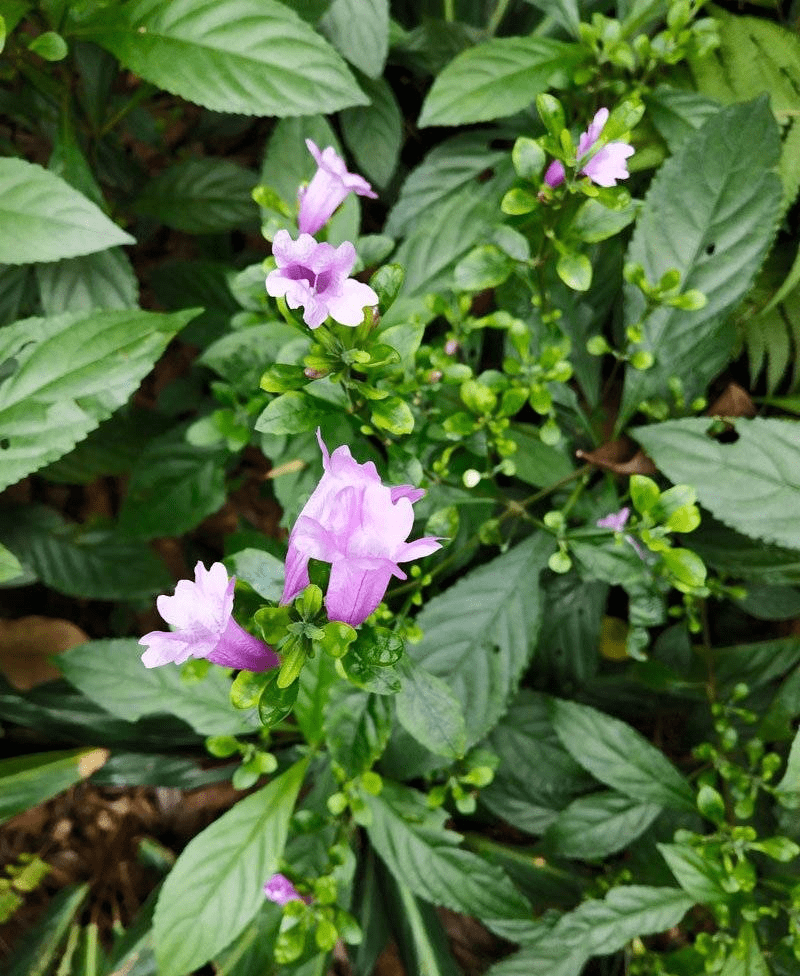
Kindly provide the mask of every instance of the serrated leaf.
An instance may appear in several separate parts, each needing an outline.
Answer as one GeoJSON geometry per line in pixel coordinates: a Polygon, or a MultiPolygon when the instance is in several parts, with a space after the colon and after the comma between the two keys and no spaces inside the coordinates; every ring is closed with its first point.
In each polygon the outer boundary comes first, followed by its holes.
{"type": "Polygon", "coordinates": [[[136,243],[133,238],[110,220],[98,206],[59,177],[37,165],[20,159],[4,158],[0,160],[0,262],[13,265],[53,261],[105,250],[116,245],[136,243]]]}
{"type": "Polygon", "coordinates": [[[620,851],[644,833],[664,808],[658,804],[641,803],[619,793],[603,792],[576,799],[562,812],[546,832],[544,842],[553,853],[562,857],[596,860],[620,851]]]}
{"type": "Polygon", "coordinates": [[[460,134],[445,141],[430,151],[404,182],[398,199],[389,214],[386,226],[386,233],[395,237],[407,234],[421,217],[442,200],[466,186],[476,189],[480,186],[479,177],[507,158],[507,152],[491,149],[490,144],[497,132],[479,131],[460,134]]]}
{"type": "Polygon", "coordinates": [[[107,749],[78,749],[59,752],[38,753],[0,760],[0,823],[53,797],[89,776],[103,765],[108,756],[107,749]]]}
{"type": "Polygon", "coordinates": [[[163,565],[143,543],[121,540],[112,531],[95,529],[67,522],[55,510],[36,505],[3,508],[0,512],[0,538],[38,579],[59,592],[74,596],[95,599],[137,600],[150,598],[168,585],[169,577],[163,565]]]}
{"type": "Polygon", "coordinates": [[[258,209],[250,194],[257,181],[257,174],[225,158],[204,157],[184,160],[169,167],[147,182],[144,191],[131,205],[137,213],[154,218],[170,227],[189,233],[201,234],[248,228],[257,223],[258,209]]]}
{"type": "Polygon", "coordinates": [[[551,706],[554,727],[563,744],[572,757],[600,781],[626,795],[644,803],[659,804],[671,809],[695,811],[693,789],[659,749],[650,744],[642,735],[625,723],[585,705],[553,698],[551,706]]]}
{"type": "Polygon", "coordinates": [[[437,77],[423,105],[418,126],[459,125],[501,118],[525,109],[539,93],[552,86],[563,87],[582,54],[578,46],[540,37],[508,37],[492,39],[467,50],[455,57],[437,77]]]}
{"type": "Polygon", "coordinates": [[[415,894],[425,900],[481,919],[489,928],[506,920],[529,919],[531,914],[530,906],[501,869],[459,846],[461,836],[443,827],[445,815],[442,811],[428,811],[422,794],[387,781],[379,797],[365,797],[372,815],[372,823],[366,829],[371,843],[392,874],[415,894]]]}
{"type": "Polygon", "coordinates": [[[665,141],[671,153],[676,153],[686,139],[719,111],[720,105],[715,100],[692,90],[673,88],[667,85],[660,85],[646,96],[649,115],[659,133],[665,141]]]}
{"type": "Polygon", "coordinates": [[[409,648],[410,657],[433,674],[446,680],[454,696],[462,705],[466,721],[466,746],[471,746],[488,732],[507,709],[535,644],[541,622],[538,577],[554,546],[548,535],[536,535],[488,563],[471,572],[442,594],[430,600],[417,619],[425,635],[420,643],[409,648]]]}
{"type": "MultiPolygon", "coordinates": [[[[705,307],[692,313],[671,307],[660,307],[644,317],[642,348],[654,354],[655,363],[647,372],[627,367],[619,424],[620,428],[646,397],[667,395],[669,377],[679,375],[688,399],[701,392],[732,355],[734,332],[726,317],[747,292],[774,236],[780,205],[781,183],[774,171],[779,155],[778,129],[765,97],[755,101],[721,110],[683,144],[679,152],[663,165],[650,185],[628,251],[627,260],[643,266],[647,281],[656,282],[671,268],[681,274],[681,292],[696,288],[708,298],[705,307]]],[[[627,326],[637,325],[646,311],[642,292],[627,286],[624,315],[627,326]]]]}
{"type": "Polygon", "coordinates": [[[326,741],[333,760],[343,768],[348,778],[356,777],[372,767],[384,750],[391,730],[391,714],[390,700],[384,696],[369,694],[344,682],[340,681],[331,688],[325,709],[324,722],[326,741]]]}
{"type": "Polygon", "coordinates": [[[65,678],[89,698],[117,717],[133,722],[146,715],[161,713],[173,714],[185,721],[201,735],[236,735],[252,730],[252,723],[230,706],[230,680],[220,668],[212,667],[201,681],[189,685],[182,679],[180,667],[169,665],[146,669],[140,660],[144,649],[136,640],[128,639],[91,641],[73,648],[57,656],[54,660],[65,678]]]}
{"type": "Polygon", "coordinates": [[[699,501],[720,520],[749,536],[800,550],[800,525],[796,516],[797,487],[800,482],[800,425],[786,420],[758,418],[730,420],[738,438],[732,443],[724,443],[708,435],[710,421],[706,418],[687,418],[635,429],[634,435],[662,471],[675,483],[686,483],[695,488],[699,501]]]}
{"type": "Polygon", "coordinates": [[[351,64],[372,78],[378,78],[382,73],[389,47],[389,0],[333,0],[319,23],[319,29],[351,64]]]}
{"type": "Polygon", "coordinates": [[[370,106],[344,110],[340,116],[343,137],[364,175],[380,187],[385,187],[394,173],[398,163],[403,134],[403,120],[402,113],[392,90],[384,78],[362,81],[362,87],[370,99],[370,106]]]}
{"type": "Polygon", "coordinates": [[[154,920],[154,941],[160,976],[180,976],[201,966],[228,945],[244,928],[263,905],[262,885],[277,869],[287,838],[289,823],[308,763],[306,758],[293,766],[263,789],[241,801],[194,838],[184,850],[166,880],[157,904],[154,920]]]}
{"type": "Polygon", "coordinates": [[[130,0],[120,8],[103,11],[74,31],[72,35],[98,44],[115,55],[124,66],[162,89],[214,110],[252,115],[287,116],[331,111],[367,102],[339,55],[289,8],[272,0],[130,0]]]}
{"type": "Polygon", "coordinates": [[[678,888],[625,885],[612,888],[603,900],[595,899],[584,902],[573,911],[564,915],[547,929],[534,930],[536,941],[529,947],[491,967],[486,976],[528,976],[541,972],[551,976],[579,976],[587,960],[594,955],[607,955],[624,947],[631,939],[664,931],[678,924],[685,913],[695,902],[678,888]]]}
{"type": "Polygon", "coordinates": [[[0,490],[64,454],[128,399],[174,335],[196,314],[192,309],[170,315],[137,310],[66,314],[48,319],[27,319],[4,328],[0,337],[0,363],[11,362],[14,371],[0,382],[0,490]]]}
{"type": "Polygon", "coordinates": [[[194,446],[186,442],[184,429],[176,429],[152,440],[141,453],[132,471],[119,516],[119,529],[128,538],[141,539],[181,535],[221,508],[226,500],[225,456],[214,450],[194,446]]]}
{"type": "Polygon", "coordinates": [[[404,672],[402,688],[396,698],[398,721],[415,739],[436,755],[452,759],[462,758],[466,749],[466,729],[464,716],[460,704],[450,690],[448,683],[417,665],[412,665],[404,672]]]}
{"type": "Polygon", "coordinates": [[[491,811],[519,829],[532,834],[542,834],[573,797],[591,788],[592,779],[565,749],[556,735],[549,712],[547,696],[524,688],[487,739],[487,746],[501,759],[493,781],[480,794],[481,800],[491,811]]]}

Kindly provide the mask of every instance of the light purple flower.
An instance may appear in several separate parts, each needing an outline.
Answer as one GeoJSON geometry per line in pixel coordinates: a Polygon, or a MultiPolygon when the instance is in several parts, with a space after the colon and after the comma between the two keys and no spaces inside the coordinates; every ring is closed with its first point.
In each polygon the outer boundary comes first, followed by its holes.
{"type": "Polygon", "coordinates": [[[284,296],[289,307],[293,309],[303,306],[303,319],[310,328],[316,329],[330,316],[341,324],[356,327],[364,320],[364,307],[378,305],[379,297],[372,288],[348,277],[356,261],[356,252],[352,243],[344,242],[336,248],[326,243],[319,243],[309,234],[301,233],[295,242],[286,230],[282,229],[275,234],[272,249],[278,266],[266,277],[266,291],[273,297],[284,296]]]}
{"type": "Polygon", "coordinates": [[[279,658],[272,649],[243,629],[232,617],[235,578],[229,578],[223,563],[215,562],[208,571],[199,560],[195,567],[195,580],[179,580],[173,596],[160,595],[157,599],[158,611],[166,622],[175,627],[175,631],[152,631],[141,638],[139,643],[148,648],[141,656],[145,667],[151,668],[170,663],[182,664],[191,658],[205,658],[219,665],[256,672],[268,670],[279,665],[279,658]]]}
{"type": "MultiPolygon", "coordinates": [[[[585,175],[594,183],[603,187],[615,186],[618,179],[627,179],[629,175],[625,160],[635,153],[632,146],[622,142],[610,142],[590,157],[579,171],[580,174],[585,175]]],[[[609,110],[601,107],[595,115],[587,130],[579,137],[578,152],[578,166],[596,144],[609,117],[609,110]]]]}
{"type": "Polygon", "coordinates": [[[412,505],[424,495],[424,490],[408,485],[393,487],[383,485],[374,464],[355,462],[347,445],[341,445],[330,455],[318,429],[317,436],[323,456],[324,474],[297,520],[290,534],[282,605],[289,603],[309,584],[308,565],[311,558],[331,563],[331,572],[325,600],[328,617],[357,627],[374,611],[383,598],[392,576],[407,579],[398,564],[427,556],[441,547],[435,536],[406,542],[414,521],[412,505]]]}
{"type": "Polygon", "coordinates": [[[299,190],[299,206],[298,226],[301,233],[315,234],[329,219],[350,192],[373,198],[377,197],[370,185],[363,177],[348,172],[345,163],[331,145],[321,151],[311,139],[306,139],[306,146],[317,162],[318,169],[308,186],[299,190]]]}
{"type": "Polygon", "coordinates": [[[630,508],[626,506],[616,513],[612,513],[596,521],[596,527],[612,529],[620,533],[625,527],[630,515],[630,508]]]}
{"type": "Polygon", "coordinates": [[[290,880],[284,874],[276,873],[271,876],[263,886],[263,892],[267,899],[281,906],[285,905],[289,902],[297,900],[303,901],[308,899],[303,899],[290,880]]]}
{"type": "Polygon", "coordinates": [[[552,160],[546,170],[544,176],[545,183],[552,188],[555,188],[565,181],[565,170],[563,164],[558,160],[552,160]]]}

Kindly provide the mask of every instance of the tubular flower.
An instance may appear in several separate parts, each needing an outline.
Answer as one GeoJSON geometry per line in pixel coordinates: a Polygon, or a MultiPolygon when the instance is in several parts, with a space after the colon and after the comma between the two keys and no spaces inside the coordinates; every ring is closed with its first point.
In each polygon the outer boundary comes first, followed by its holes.
{"type": "Polygon", "coordinates": [[[597,520],[596,527],[610,529],[617,533],[623,533],[624,540],[633,548],[641,560],[647,562],[646,557],[641,547],[635,538],[630,533],[624,533],[624,531],[630,516],[630,508],[625,506],[618,512],[612,513],[597,520]]]}
{"type": "Polygon", "coordinates": [[[276,873],[271,876],[263,886],[263,892],[267,899],[281,906],[285,906],[288,902],[297,900],[302,901],[304,900],[292,883],[284,874],[276,873]]]}
{"type": "Polygon", "coordinates": [[[175,631],[151,631],[138,641],[148,649],[141,655],[145,667],[151,668],[170,663],[182,664],[191,658],[205,658],[219,665],[256,672],[268,670],[279,665],[279,658],[272,649],[243,629],[232,617],[235,578],[229,578],[223,563],[214,563],[208,571],[201,561],[195,565],[195,580],[179,580],[173,596],[160,595],[157,600],[158,611],[166,622],[175,627],[175,631]]]}
{"type": "Polygon", "coordinates": [[[317,163],[318,169],[308,186],[299,190],[299,203],[298,227],[301,233],[314,234],[325,224],[350,192],[363,196],[376,198],[377,194],[373,192],[371,186],[363,177],[348,172],[345,163],[331,145],[321,151],[312,140],[306,138],[306,146],[317,163]]]}
{"type": "Polygon", "coordinates": [[[309,233],[301,233],[295,242],[286,230],[282,229],[275,234],[272,250],[278,266],[266,277],[266,290],[271,297],[285,296],[288,307],[294,309],[303,306],[303,319],[310,328],[316,329],[330,316],[341,324],[354,327],[362,323],[365,307],[378,305],[378,296],[372,288],[348,277],[356,261],[356,252],[352,243],[345,241],[337,249],[326,243],[318,243],[309,233]]]}
{"type": "MultiPolygon", "coordinates": [[[[609,110],[601,107],[595,115],[586,132],[582,133],[579,139],[577,154],[578,174],[587,176],[593,183],[603,187],[615,186],[617,181],[629,177],[625,160],[634,153],[633,147],[623,142],[611,142],[601,148],[584,163],[585,158],[596,144],[609,117],[609,110]]],[[[565,181],[565,166],[558,160],[552,160],[544,174],[544,182],[553,189],[565,181]]]]}
{"type": "Polygon", "coordinates": [[[398,564],[427,556],[441,547],[435,536],[406,542],[414,521],[412,505],[424,495],[424,490],[408,485],[393,487],[383,485],[374,464],[355,462],[348,446],[342,445],[330,455],[318,429],[317,436],[323,456],[324,473],[293,527],[289,540],[284,591],[281,603],[289,603],[309,584],[308,565],[311,558],[331,563],[331,572],[325,600],[328,617],[357,627],[374,611],[382,599],[392,576],[407,579],[398,564]]]}

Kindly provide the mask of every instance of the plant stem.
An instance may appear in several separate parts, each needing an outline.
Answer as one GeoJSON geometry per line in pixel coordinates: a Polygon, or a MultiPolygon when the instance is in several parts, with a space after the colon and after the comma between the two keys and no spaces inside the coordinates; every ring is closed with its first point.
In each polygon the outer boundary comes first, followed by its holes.
{"type": "Polygon", "coordinates": [[[498,0],[497,4],[486,26],[486,32],[489,36],[493,36],[496,32],[505,14],[511,0],[498,0]]]}
{"type": "Polygon", "coordinates": [[[445,21],[450,22],[455,21],[455,0],[443,0],[443,13],[445,21]]]}

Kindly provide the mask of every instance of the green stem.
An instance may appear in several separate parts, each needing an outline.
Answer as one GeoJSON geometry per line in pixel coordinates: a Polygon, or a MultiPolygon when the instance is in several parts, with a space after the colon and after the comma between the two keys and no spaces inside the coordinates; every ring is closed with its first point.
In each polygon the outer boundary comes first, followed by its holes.
{"type": "Polygon", "coordinates": [[[156,89],[152,85],[145,83],[141,83],[131,98],[122,106],[118,112],[105,122],[100,130],[97,134],[97,138],[101,138],[118,125],[124,119],[126,115],[143,101],[151,96],[156,89]]]}
{"type": "Polygon", "coordinates": [[[443,13],[445,21],[450,22],[455,21],[455,0],[443,0],[443,13]]]}
{"type": "Polygon", "coordinates": [[[499,0],[486,26],[486,32],[489,36],[493,36],[496,32],[505,14],[511,0],[499,0]]]}

